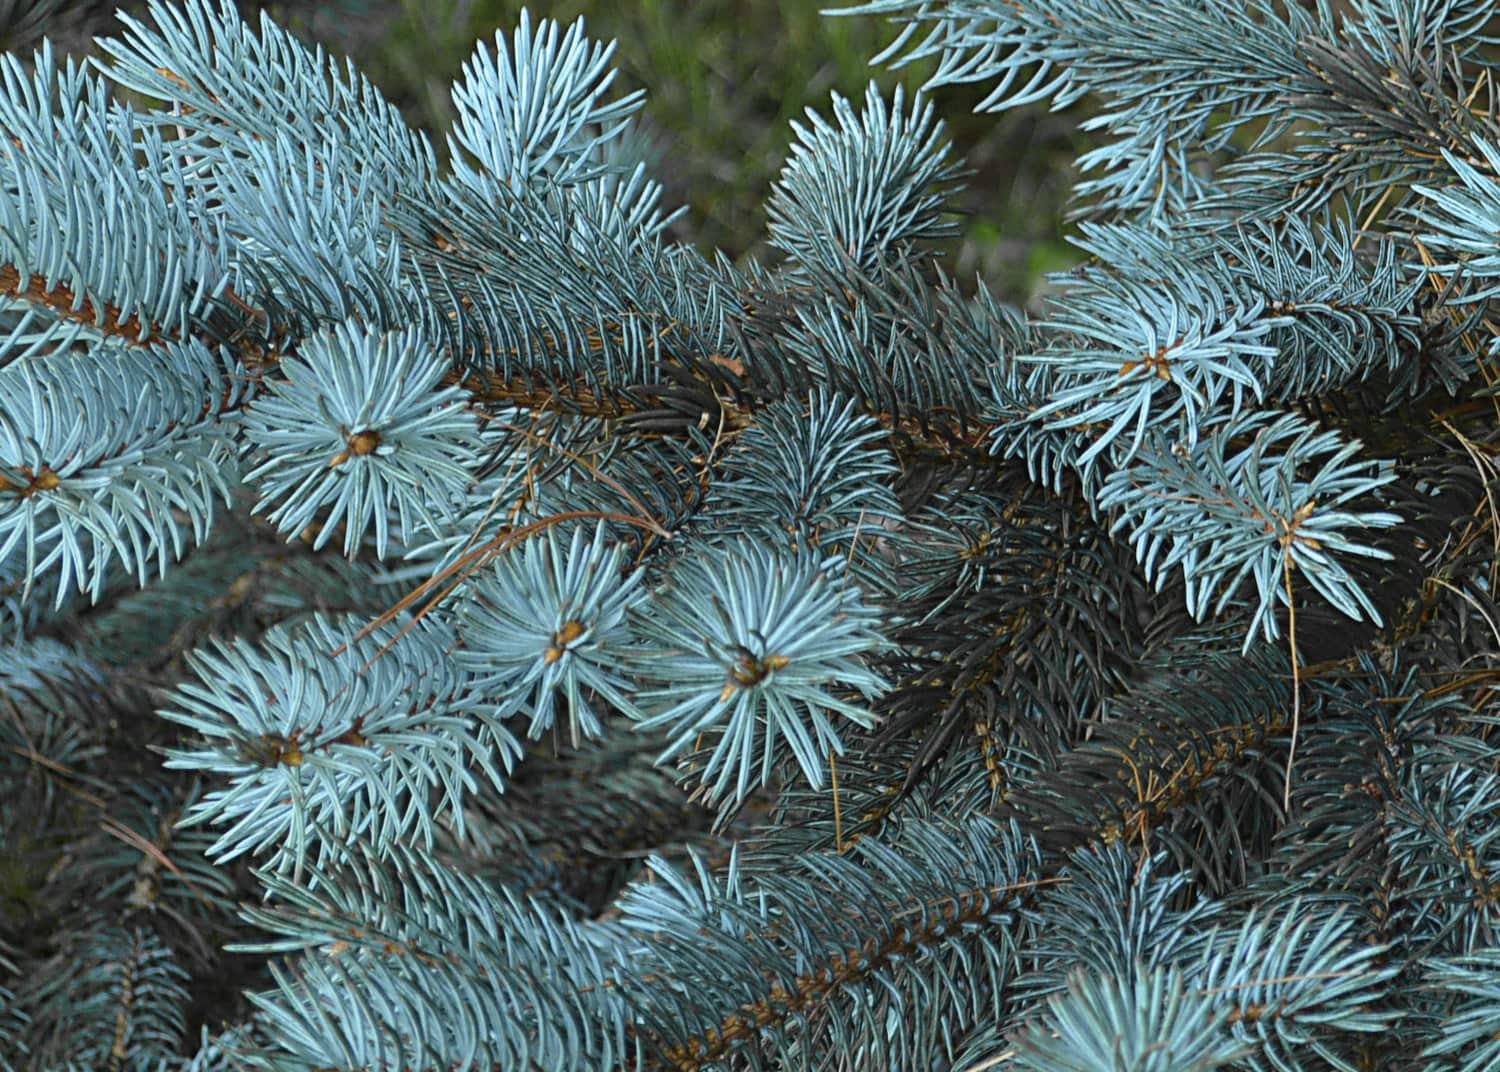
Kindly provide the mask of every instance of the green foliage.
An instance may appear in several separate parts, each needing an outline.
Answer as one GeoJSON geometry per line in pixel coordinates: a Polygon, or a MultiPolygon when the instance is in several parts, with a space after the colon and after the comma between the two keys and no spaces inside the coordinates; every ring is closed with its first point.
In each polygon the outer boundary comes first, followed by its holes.
{"type": "MultiPolygon", "coordinates": [[[[873,0],[819,30],[927,75],[922,91],[858,79],[792,125],[801,104],[722,109],[703,129],[787,123],[792,146],[765,200],[767,261],[705,252],[681,238],[702,216],[674,195],[702,175],[651,147],[651,105],[583,26],[524,16],[472,51],[446,101],[445,152],[352,66],[224,3],[154,1],[86,62],[8,55],[0,69],[0,1012],[2,1072],[416,1072],[431,1069],[1026,1069],[1477,1072],[1500,1061],[1500,787],[1496,745],[1500,512],[1495,505],[1500,26],[1481,0],[1175,0],[873,0]],[[964,167],[946,86],[965,86],[982,113],[1051,106],[1092,133],[1071,195],[1081,255],[1026,312],[950,272],[958,212],[997,193],[964,167]]],[[[705,71],[662,0],[635,9],[661,71],[705,71]]],[[[782,5],[795,36],[813,17],[782,5]]]]}

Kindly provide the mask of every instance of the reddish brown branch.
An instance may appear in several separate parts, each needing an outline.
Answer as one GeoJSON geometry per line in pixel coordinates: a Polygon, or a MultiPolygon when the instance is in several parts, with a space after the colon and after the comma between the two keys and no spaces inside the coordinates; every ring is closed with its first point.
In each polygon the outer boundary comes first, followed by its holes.
{"type": "MultiPolygon", "coordinates": [[[[123,319],[119,309],[113,306],[105,306],[102,318],[87,296],[80,301],[69,286],[59,283],[48,290],[44,277],[31,274],[23,280],[14,264],[0,265],[0,293],[17,297],[52,310],[62,319],[89,324],[109,335],[121,337],[134,342],[141,338],[142,324],[135,314],[123,319]]],[[[153,334],[166,334],[153,328],[153,334]]]]}

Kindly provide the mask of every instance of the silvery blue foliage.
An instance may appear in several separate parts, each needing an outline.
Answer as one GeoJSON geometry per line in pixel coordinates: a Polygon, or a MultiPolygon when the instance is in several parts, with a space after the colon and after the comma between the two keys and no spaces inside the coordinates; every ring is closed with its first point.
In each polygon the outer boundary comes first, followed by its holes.
{"type": "Polygon", "coordinates": [[[493,56],[482,42],[464,68],[464,79],[455,85],[454,96],[459,115],[451,143],[455,157],[454,178],[486,196],[534,185],[568,187],[600,176],[600,152],[627,130],[630,118],[645,100],[642,90],[611,100],[607,95],[616,73],[610,63],[616,45],[590,41],[581,20],[564,31],[556,21],[545,20],[534,30],[528,13],[524,12],[510,44],[497,32],[493,56]],[[466,152],[482,165],[478,172],[464,158],[466,152]]]}
{"type": "Polygon", "coordinates": [[[1221,423],[1199,446],[1178,441],[1160,442],[1110,474],[1097,499],[1101,509],[1118,508],[1112,530],[1130,528],[1136,553],[1148,575],[1161,584],[1173,567],[1180,567],[1187,584],[1187,607],[1197,618],[1225,607],[1238,593],[1241,578],[1253,577],[1259,602],[1250,627],[1273,639],[1279,632],[1271,609],[1284,598],[1289,569],[1308,579],[1327,600],[1351,618],[1379,614],[1336,555],[1388,558],[1389,553],[1360,544],[1350,532],[1399,524],[1401,517],[1385,511],[1351,511],[1340,508],[1395,479],[1393,472],[1352,460],[1359,449],[1288,414],[1270,422],[1263,413],[1221,423]],[[1148,476],[1173,490],[1169,493],[1153,489],[1148,476]],[[1203,538],[1218,536],[1205,552],[1203,538]],[[1235,452],[1231,443],[1249,441],[1235,452]],[[1316,460],[1320,467],[1302,476],[1316,460]]]}
{"type": "Polygon", "coordinates": [[[504,555],[472,582],[457,612],[461,645],[454,660],[473,675],[473,689],[495,702],[494,718],[507,719],[520,714],[530,717],[526,736],[535,739],[565,720],[571,744],[603,735],[603,720],[591,705],[602,700],[610,709],[638,715],[632,681],[617,671],[622,662],[629,666],[634,654],[627,616],[642,600],[640,570],[626,574],[623,546],[606,547],[606,528],[599,524],[589,542],[582,527],[575,527],[565,548],[553,530],[504,555]]]}
{"type": "MultiPolygon", "coordinates": [[[[139,340],[182,335],[193,318],[203,316],[228,279],[225,258],[202,233],[202,219],[213,216],[203,190],[194,180],[195,161],[187,145],[165,139],[139,116],[112,100],[108,81],[71,57],[60,62],[46,41],[30,70],[15,53],[0,58],[0,124],[9,135],[0,142],[0,183],[11,194],[0,202],[0,252],[21,287],[36,278],[67,286],[75,321],[101,328],[108,309],[112,334],[139,340]]],[[[77,334],[76,322],[46,324],[55,333],[77,334]]]]}
{"type": "Polygon", "coordinates": [[[1488,1070],[1500,981],[1500,791],[1494,730],[1500,582],[1496,393],[1500,66],[1490,0],[871,0],[855,10],[896,20],[890,59],[928,61],[932,86],[978,82],[982,111],[1040,104],[1082,110],[1073,203],[1081,261],[1020,309],[939,264],[967,198],[932,95],[876,90],[807,114],[767,203],[772,262],[712,257],[667,232],[674,215],[640,156],[642,94],[615,90],[611,45],[530,15],[474,52],[455,87],[448,165],[359,72],[227,2],[150,0],[87,67],[43,49],[0,68],[0,1069],[283,1072],[496,1068],[865,1072],[991,1068],[1488,1070]]]}
{"type": "Polygon", "coordinates": [[[1206,415],[1222,406],[1238,413],[1247,392],[1259,398],[1261,374],[1275,358],[1275,350],[1265,344],[1265,336],[1284,321],[1264,316],[1264,304],[1256,302],[1229,314],[1185,303],[1171,293],[1127,279],[1088,288],[1086,301],[1075,302],[1065,290],[1051,324],[1069,344],[1022,357],[1023,361],[1057,366],[1051,387],[1052,400],[1034,411],[1033,419],[1047,421],[1047,428],[1083,429],[1091,441],[1074,463],[1083,469],[1118,440],[1122,447],[1114,453],[1119,464],[1127,464],[1140,446],[1149,424],[1182,418],[1190,439],[1206,415]]]}
{"type": "Polygon", "coordinates": [[[1456,998],[1456,1012],[1441,1024],[1441,1030],[1424,1052],[1425,1057],[1462,1061],[1461,1072],[1479,1072],[1500,1060],[1500,1042],[1492,1028],[1495,1011],[1500,1005],[1500,988],[1497,984],[1497,970],[1500,966],[1500,950],[1486,949],[1469,956],[1434,962],[1423,984],[1434,991],[1456,998]]]}
{"type": "Polygon", "coordinates": [[[856,574],[874,584],[889,585],[889,550],[879,545],[881,539],[897,540],[903,513],[887,482],[896,468],[876,422],[858,412],[853,400],[819,392],[809,397],[806,404],[785,402],[767,410],[760,423],[745,432],[723,459],[723,475],[711,490],[708,505],[718,527],[777,547],[820,549],[828,555],[846,553],[856,574]]]}
{"type": "Polygon", "coordinates": [[[767,784],[783,749],[789,749],[804,776],[815,786],[821,784],[826,763],[843,750],[839,722],[868,726],[874,720],[868,704],[889,687],[863,660],[885,646],[878,609],[865,603],[853,579],[840,568],[840,559],[775,551],[741,538],[718,552],[682,558],[635,627],[644,642],[655,647],[641,671],[651,685],[636,695],[641,730],[665,728],[673,742],[661,757],[666,760],[692,749],[706,733],[712,745],[699,777],[714,799],[743,800],[752,787],[767,784]]]}
{"type": "Polygon", "coordinates": [[[1442,188],[1419,187],[1418,191],[1430,202],[1421,215],[1421,222],[1431,230],[1421,236],[1428,247],[1438,252],[1454,255],[1455,260],[1438,262],[1432,267],[1446,273],[1461,270],[1484,281],[1483,285],[1471,291],[1464,300],[1478,302],[1494,296],[1499,285],[1493,281],[1500,270],[1500,255],[1496,254],[1492,240],[1500,224],[1500,194],[1492,177],[1500,165],[1500,147],[1493,141],[1476,139],[1472,145],[1463,146],[1459,152],[1444,150],[1444,159],[1458,183],[1442,188]]]}
{"type": "Polygon", "coordinates": [[[851,266],[872,272],[901,246],[954,233],[952,223],[941,217],[945,199],[960,170],[946,160],[943,124],[935,119],[932,104],[918,95],[908,116],[903,92],[898,89],[889,105],[873,82],[867,87],[863,112],[857,113],[849,101],[836,93],[832,97],[833,123],[807,108],[808,124],[791,123],[797,142],[767,204],[770,240],[805,268],[840,276],[851,266]]]}
{"type": "Polygon", "coordinates": [[[1225,1036],[1224,1013],[1211,999],[1188,986],[1180,970],[1151,969],[1129,979],[1079,971],[1069,978],[1066,993],[1050,999],[1045,1011],[1023,1039],[1015,1055],[1014,1067],[1032,1072],[1045,1072],[1064,1067],[1086,1072],[1201,1072],[1233,1065],[1251,1053],[1251,1049],[1225,1036]]]}
{"type": "Polygon", "coordinates": [[[467,464],[481,448],[478,423],[461,388],[441,384],[449,361],[419,330],[382,332],[345,322],[310,338],[298,357],[281,363],[281,377],[246,411],[243,446],[252,466],[244,478],[262,491],[257,507],[284,533],[294,536],[314,524],[313,547],[321,547],[342,529],[344,552],[352,555],[373,526],[376,556],[384,558],[391,540],[390,514],[397,515],[396,538],[404,542],[442,529],[452,519],[473,478],[467,464]]]}
{"type": "MultiPolygon", "coordinates": [[[[272,906],[248,908],[246,917],[275,938],[255,948],[301,954],[272,969],[273,988],[255,995],[265,1033],[278,1042],[275,1059],[349,1068],[395,1060],[408,1065],[434,1059],[459,1067],[616,1067],[628,1061],[628,1005],[619,990],[615,952],[627,939],[619,924],[575,920],[553,904],[458,869],[430,853],[398,844],[382,857],[355,843],[338,849],[305,886],[268,871],[261,876],[277,897],[272,906]],[[426,966],[414,974],[410,961],[426,966]]],[[[240,1045],[254,1057],[266,1052],[263,1047],[240,1045]]]]}
{"type": "Polygon", "coordinates": [[[68,350],[0,367],[0,496],[9,501],[0,517],[0,560],[15,560],[23,568],[24,592],[43,577],[55,578],[54,607],[75,590],[99,599],[116,560],[144,584],[151,568],[161,571],[186,551],[189,539],[201,543],[236,477],[230,426],[215,417],[225,397],[235,394],[219,356],[195,341],[169,347],[174,361],[155,360],[142,351],[106,344],[87,357],[68,350]]]}
{"type": "Polygon", "coordinates": [[[286,868],[326,855],[334,842],[353,837],[432,843],[440,817],[463,826],[462,797],[480,787],[479,773],[492,789],[500,790],[520,748],[510,730],[485,710],[468,675],[453,666],[448,653],[455,642],[450,628],[424,623],[405,630],[388,629],[360,638],[357,622],[316,616],[297,626],[276,628],[257,643],[216,643],[191,655],[195,679],[181,684],[161,714],[200,735],[202,746],[173,750],[166,763],[170,768],[210,771],[228,779],[227,788],[211,790],[186,816],[187,821],[227,827],[208,851],[221,860],[251,853],[286,868]]]}

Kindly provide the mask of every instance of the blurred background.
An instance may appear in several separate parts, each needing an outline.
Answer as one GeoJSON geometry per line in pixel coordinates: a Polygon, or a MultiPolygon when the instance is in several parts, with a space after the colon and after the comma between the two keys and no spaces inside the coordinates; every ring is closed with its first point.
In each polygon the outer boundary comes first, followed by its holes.
{"type": "MultiPolygon", "coordinates": [[[[869,62],[898,35],[898,26],[872,17],[820,15],[819,0],[399,0],[339,0],[316,4],[293,1],[237,5],[249,17],[262,7],[282,24],[337,56],[346,55],[417,125],[429,131],[440,154],[453,113],[448,88],[481,38],[492,44],[497,29],[509,34],[522,10],[568,23],[582,16],[591,37],[616,41],[617,91],[646,90],[642,121],[653,173],[666,187],[665,204],[687,209],[674,225],[674,237],[734,257],[766,257],[763,204],[792,139],[790,124],[810,106],[826,112],[832,90],[858,101],[872,78],[888,93],[899,83],[914,92],[932,72],[932,66],[874,67],[869,62]]],[[[1085,146],[1075,116],[1059,117],[1039,106],[996,114],[975,114],[984,86],[949,86],[930,94],[958,155],[974,172],[956,206],[962,212],[960,234],[950,242],[944,269],[971,286],[976,273],[1002,298],[1022,305],[1037,296],[1045,272],[1067,268],[1080,259],[1065,237],[1064,208],[1075,159],[1085,146]]],[[[44,33],[72,52],[86,52],[94,35],[112,32],[116,7],[136,11],[142,4],[109,0],[0,0],[0,45],[29,53],[44,33]]]]}

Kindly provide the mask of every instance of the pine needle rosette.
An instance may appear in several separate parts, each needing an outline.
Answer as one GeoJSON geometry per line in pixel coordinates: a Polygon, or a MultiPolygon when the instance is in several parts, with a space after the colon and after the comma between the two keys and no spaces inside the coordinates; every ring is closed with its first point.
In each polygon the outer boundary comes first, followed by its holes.
{"type": "Polygon", "coordinates": [[[875,721],[869,707],[844,698],[856,693],[867,702],[884,693],[890,685],[862,660],[889,647],[878,629],[880,617],[841,568],[843,559],[777,553],[749,540],[739,540],[697,558],[682,559],[639,619],[637,632],[656,647],[643,672],[650,685],[636,697],[647,714],[639,724],[641,730],[666,729],[671,742],[658,761],[675,759],[717,737],[699,779],[713,799],[723,801],[733,781],[733,804],[770,779],[785,740],[808,782],[819,788],[828,756],[843,753],[835,715],[867,727],[875,721]]]}
{"type": "Polygon", "coordinates": [[[463,646],[454,654],[458,665],[475,675],[474,686],[481,695],[498,698],[497,718],[529,713],[528,736],[535,740],[557,723],[559,696],[567,700],[563,711],[572,745],[603,735],[603,722],[593,706],[591,692],[618,710],[637,713],[628,679],[610,669],[628,651],[630,636],[626,623],[628,611],[641,600],[640,572],[622,575],[623,547],[606,547],[607,526],[600,524],[587,544],[584,530],[576,527],[564,552],[554,529],[497,559],[493,572],[476,583],[457,611],[463,646]]]}
{"type": "Polygon", "coordinates": [[[469,467],[481,445],[477,417],[464,406],[467,396],[461,388],[439,386],[450,361],[415,328],[384,333],[349,321],[311,337],[298,356],[281,362],[285,375],[248,409],[244,423],[248,451],[254,464],[246,479],[261,489],[257,512],[275,504],[268,516],[283,534],[294,535],[315,524],[314,548],[322,548],[342,525],[344,553],[352,555],[373,524],[376,554],[384,558],[391,538],[390,513],[398,517],[398,538],[407,542],[418,528],[435,533],[454,512],[471,480],[469,467]]]}

